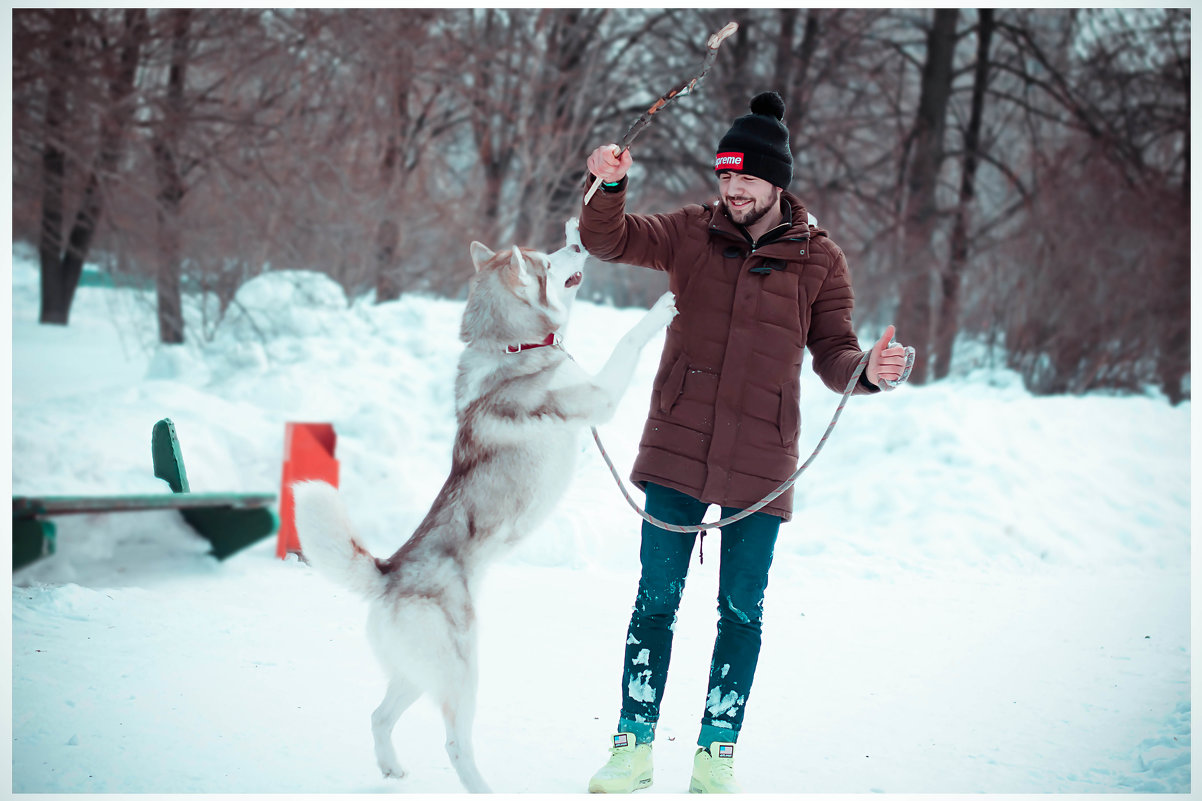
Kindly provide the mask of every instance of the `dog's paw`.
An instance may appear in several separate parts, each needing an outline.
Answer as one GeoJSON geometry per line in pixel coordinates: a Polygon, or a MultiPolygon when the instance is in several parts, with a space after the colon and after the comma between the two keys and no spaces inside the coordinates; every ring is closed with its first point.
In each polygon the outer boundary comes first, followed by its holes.
{"type": "Polygon", "coordinates": [[[406,772],[400,765],[395,763],[387,764],[380,762],[379,767],[384,778],[398,779],[402,779],[406,776],[406,772]]]}
{"type": "Polygon", "coordinates": [[[653,319],[660,325],[668,325],[678,313],[675,303],[675,295],[671,292],[666,292],[659,298],[647,313],[649,317],[653,319]]]}
{"type": "Polygon", "coordinates": [[[579,231],[579,221],[577,217],[570,217],[565,224],[565,239],[568,244],[580,244],[579,231]]]}

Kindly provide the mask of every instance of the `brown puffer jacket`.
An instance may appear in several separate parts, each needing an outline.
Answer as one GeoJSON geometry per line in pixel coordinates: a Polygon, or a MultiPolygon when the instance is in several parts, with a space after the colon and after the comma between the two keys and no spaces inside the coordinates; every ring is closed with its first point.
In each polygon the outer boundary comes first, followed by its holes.
{"type": "MultiPolygon", "coordinates": [[[[824,230],[808,225],[808,212],[796,195],[783,193],[791,211],[792,228],[774,240],[755,249],[720,204],[691,205],[670,214],[625,215],[625,181],[617,191],[596,193],[579,218],[582,242],[591,255],[603,260],[667,271],[679,314],[669,327],[631,480],[641,487],[648,481],[676,489],[702,501],[742,509],[761,500],[797,470],[800,426],[799,383],[804,348],[810,347],[814,369],[830,389],[842,393],[862,356],[851,322],[853,295],[845,256],[824,230]]],[[[794,508],[792,487],[763,509],[788,521],[794,508]]],[[[880,391],[861,377],[856,394],[880,391]]]]}

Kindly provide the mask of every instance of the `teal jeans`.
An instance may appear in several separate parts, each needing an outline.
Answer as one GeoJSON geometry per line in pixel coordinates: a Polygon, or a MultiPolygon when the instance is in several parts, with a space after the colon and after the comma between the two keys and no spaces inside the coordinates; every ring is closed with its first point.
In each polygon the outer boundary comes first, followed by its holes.
{"type": "MultiPolygon", "coordinates": [[[[717,632],[710,668],[709,687],[701,720],[700,747],[708,748],[713,742],[737,742],[759,655],[764,594],[781,518],[767,513],[757,513],[725,527],[721,530],[717,632]]],[[[669,532],[645,521],[642,528],[640,583],[628,630],[622,685],[622,705],[618,731],[633,733],[639,742],[651,742],[654,738],[668,670],[676,617],[697,535],[669,532]]],[[[649,515],[676,525],[695,525],[701,522],[709,505],[680,492],[650,483],[646,487],[646,510],[649,515]]],[[[740,510],[723,507],[723,518],[740,510]]]]}

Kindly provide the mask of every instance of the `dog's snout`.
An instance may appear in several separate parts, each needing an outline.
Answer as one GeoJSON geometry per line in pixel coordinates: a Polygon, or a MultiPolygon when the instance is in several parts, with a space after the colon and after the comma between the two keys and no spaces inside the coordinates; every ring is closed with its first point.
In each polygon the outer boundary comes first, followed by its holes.
{"type": "Polygon", "coordinates": [[[574,253],[581,253],[581,247],[576,244],[569,245],[570,250],[574,253]]]}

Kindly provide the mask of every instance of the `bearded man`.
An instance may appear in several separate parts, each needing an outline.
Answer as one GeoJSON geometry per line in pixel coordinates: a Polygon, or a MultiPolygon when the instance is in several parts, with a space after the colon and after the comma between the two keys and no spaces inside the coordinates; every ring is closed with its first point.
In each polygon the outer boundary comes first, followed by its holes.
{"type": "MultiPolygon", "coordinates": [[[[665,522],[684,526],[700,524],[710,504],[720,505],[724,518],[757,503],[797,471],[800,422],[800,372],[805,348],[811,351],[814,369],[828,387],[841,394],[863,357],[852,326],[853,293],[845,255],[788,189],[793,163],[780,95],[767,91],[752,98],[749,114],[736,119],[717,145],[714,162],[721,199],[665,214],[635,215],[624,213],[631,154],[605,144],[588,156],[589,184],[600,178],[602,188],[581,211],[580,232],[584,246],[596,258],[666,271],[679,313],[669,327],[631,480],[646,492],[646,513],[665,522]]],[[[758,512],[721,529],[717,631],[690,785],[691,792],[738,792],[732,762],[760,652],[764,592],[779,527],[793,515],[792,488],[758,512]]],[[[590,781],[589,792],[630,792],[652,785],[652,747],[669,664],[675,620],[697,534],[668,532],[644,521],[641,533],[641,575],[626,640],[619,718],[607,762],[590,781]]],[[[855,393],[878,393],[882,382],[900,380],[905,364],[905,347],[891,343],[894,333],[892,325],[874,346],[855,393]]]]}

